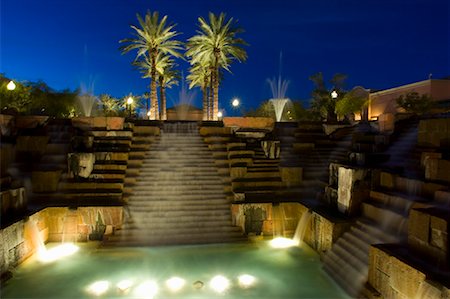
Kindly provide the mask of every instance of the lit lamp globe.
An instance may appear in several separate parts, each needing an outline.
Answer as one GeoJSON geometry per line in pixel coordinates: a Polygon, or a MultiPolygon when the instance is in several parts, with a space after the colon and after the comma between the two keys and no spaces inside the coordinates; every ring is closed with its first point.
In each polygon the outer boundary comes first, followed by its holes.
{"type": "Polygon", "coordinates": [[[16,87],[16,83],[15,85],[14,81],[11,80],[7,85],[6,87],[8,88],[6,89],[11,91],[15,89],[16,87]]]}
{"type": "Polygon", "coordinates": [[[232,100],[232,106],[234,107],[238,107],[240,103],[239,99],[235,98],[232,100]]]}
{"type": "Polygon", "coordinates": [[[333,90],[331,93],[331,95],[332,99],[336,99],[338,96],[338,94],[336,90],[333,90]]]}
{"type": "Polygon", "coordinates": [[[133,99],[131,96],[127,98],[127,103],[128,105],[132,105],[134,100],[133,99]]]}
{"type": "Polygon", "coordinates": [[[217,114],[218,119],[219,118],[222,118],[223,116],[223,114],[220,110],[217,114]]]}

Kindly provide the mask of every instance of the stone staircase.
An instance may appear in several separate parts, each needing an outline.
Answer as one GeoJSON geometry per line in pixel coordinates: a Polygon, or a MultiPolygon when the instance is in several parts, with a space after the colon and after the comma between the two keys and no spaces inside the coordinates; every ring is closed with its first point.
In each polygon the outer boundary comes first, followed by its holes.
{"type": "Polygon", "coordinates": [[[200,136],[196,123],[188,122],[184,123],[164,123],[161,134],[154,142],[144,158],[136,181],[128,198],[128,204],[127,221],[122,228],[104,242],[104,246],[145,246],[214,243],[238,241],[245,240],[239,227],[232,227],[230,203],[226,198],[223,183],[211,151],[200,136]]]}
{"type": "Polygon", "coordinates": [[[417,120],[403,121],[396,129],[397,130],[391,138],[391,143],[386,148],[384,153],[389,154],[389,159],[384,163],[378,165],[379,170],[372,170],[372,183],[368,197],[361,203],[361,215],[355,219],[350,229],[342,235],[329,251],[323,257],[324,270],[353,297],[365,297],[365,284],[368,278],[369,250],[371,245],[391,243],[406,244],[408,237],[408,226],[410,211],[416,207],[426,207],[435,206],[441,209],[448,209],[450,204],[449,185],[425,181],[420,165],[421,148],[417,148],[417,120]]]}

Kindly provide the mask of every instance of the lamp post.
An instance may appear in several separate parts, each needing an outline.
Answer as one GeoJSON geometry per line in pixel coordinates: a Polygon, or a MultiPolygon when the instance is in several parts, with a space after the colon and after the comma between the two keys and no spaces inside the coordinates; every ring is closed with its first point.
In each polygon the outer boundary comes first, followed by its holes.
{"type": "Polygon", "coordinates": [[[134,101],[133,97],[131,96],[128,97],[126,102],[128,107],[129,113],[129,117],[131,117],[131,107],[134,101]]]}
{"type": "Polygon", "coordinates": [[[240,102],[238,98],[234,98],[232,101],[232,105],[235,109],[236,108],[240,105],[240,102]]]}

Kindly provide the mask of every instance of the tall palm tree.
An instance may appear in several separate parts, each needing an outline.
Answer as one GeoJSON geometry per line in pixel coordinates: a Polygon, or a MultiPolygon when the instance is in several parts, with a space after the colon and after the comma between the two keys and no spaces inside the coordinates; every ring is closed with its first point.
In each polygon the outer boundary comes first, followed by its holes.
{"type": "Polygon", "coordinates": [[[192,37],[188,41],[188,50],[185,54],[191,58],[191,65],[200,64],[206,64],[210,67],[211,73],[211,88],[213,99],[212,111],[213,115],[212,119],[217,121],[218,105],[219,71],[222,68],[230,72],[229,66],[231,62],[235,60],[242,62],[247,59],[247,53],[241,46],[247,45],[244,40],[235,36],[244,31],[240,28],[235,26],[233,18],[226,20],[226,14],[220,13],[217,17],[214,13],[209,13],[209,22],[201,17],[198,18],[199,26],[198,34],[192,37]]]}
{"type": "MultiPolygon", "coordinates": [[[[153,81],[157,82],[160,88],[161,110],[161,120],[167,120],[166,105],[166,98],[165,89],[177,84],[178,83],[177,79],[179,78],[178,73],[174,68],[176,65],[170,55],[159,53],[156,58],[155,63],[156,75],[153,81]]],[[[152,63],[149,57],[146,55],[133,63],[141,72],[143,78],[152,78],[151,72],[152,68],[152,63]]],[[[150,110],[151,120],[156,118],[152,117],[153,110],[150,110]]]]}
{"type": "Polygon", "coordinates": [[[150,114],[152,119],[159,119],[159,114],[157,92],[157,83],[158,77],[156,67],[157,57],[159,53],[170,55],[176,57],[181,57],[181,55],[178,51],[182,49],[182,42],[172,39],[181,33],[179,33],[174,30],[175,24],[167,24],[167,16],[163,16],[160,20],[158,12],[153,12],[147,11],[144,20],[138,13],[137,16],[139,26],[130,25],[135,32],[133,34],[135,38],[124,39],[119,42],[128,44],[121,48],[122,53],[127,53],[135,49],[137,50],[137,55],[135,61],[143,57],[148,60],[150,66],[148,75],[151,80],[150,89],[150,114]]]}
{"type": "Polygon", "coordinates": [[[175,69],[176,65],[171,57],[167,55],[160,55],[165,57],[158,58],[158,64],[157,62],[158,81],[160,89],[161,109],[161,120],[167,120],[166,99],[166,88],[170,88],[174,85],[177,85],[180,78],[179,71],[175,69]]]}
{"type": "Polygon", "coordinates": [[[211,105],[209,101],[208,95],[212,93],[209,92],[210,79],[211,75],[210,69],[207,64],[202,65],[198,63],[190,67],[189,72],[190,72],[186,79],[190,82],[189,88],[196,86],[200,87],[202,92],[203,106],[203,120],[210,120],[210,115],[211,105]]]}

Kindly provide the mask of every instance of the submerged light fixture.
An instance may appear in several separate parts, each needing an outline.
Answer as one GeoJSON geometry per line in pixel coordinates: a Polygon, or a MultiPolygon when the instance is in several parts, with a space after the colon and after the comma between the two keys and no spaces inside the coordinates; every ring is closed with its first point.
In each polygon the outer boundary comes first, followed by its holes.
{"type": "Polygon", "coordinates": [[[166,285],[169,290],[174,293],[180,291],[184,286],[186,282],[185,280],[179,277],[172,277],[166,281],[166,285]]]}
{"type": "Polygon", "coordinates": [[[218,276],[213,277],[210,282],[210,287],[215,291],[218,293],[224,293],[230,286],[230,281],[225,277],[221,275],[216,275],[218,276]]]}
{"type": "Polygon", "coordinates": [[[256,279],[254,276],[247,274],[243,274],[238,277],[238,283],[241,288],[246,289],[251,287],[256,283],[256,279]]]}
{"type": "Polygon", "coordinates": [[[270,241],[270,245],[274,248],[278,248],[282,249],[283,248],[287,248],[295,246],[297,246],[297,243],[293,240],[288,238],[278,237],[270,241]]]}
{"type": "Polygon", "coordinates": [[[39,253],[38,257],[39,261],[46,263],[49,263],[73,254],[77,252],[80,248],[72,243],[64,243],[53,248],[45,250],[41,250],[39,253]]]}
{"type": "Polygon", "coordinates": [[[103,280],[101,281],[97,281],[93,283],[88,287],[87,291],[91,294],[98,296],[99,296],[107,292],[109,288],[110,284],[108,281],[103,280]]]}

